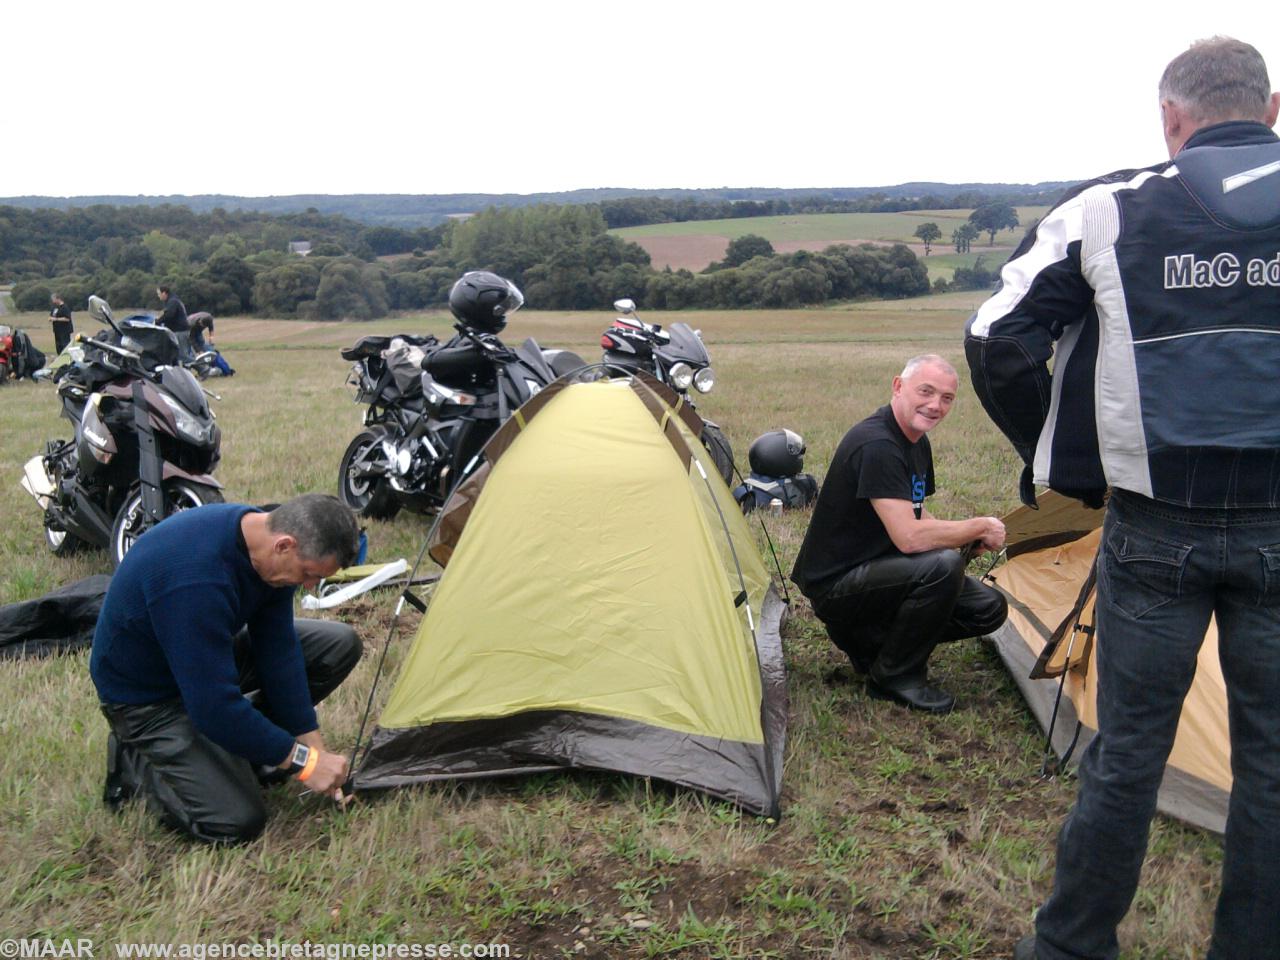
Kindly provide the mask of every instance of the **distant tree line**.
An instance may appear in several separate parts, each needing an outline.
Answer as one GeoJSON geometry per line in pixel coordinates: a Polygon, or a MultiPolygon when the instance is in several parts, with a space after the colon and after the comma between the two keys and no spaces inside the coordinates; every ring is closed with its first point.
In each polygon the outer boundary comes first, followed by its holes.
{"type": "Polygon", "coordinates": [[[445,227],[410,229],[371,227],[345,217],[320,214],[314,210],[280,216],[254,212],[216,210],[202,215],[180,205],[116,207],[102,205],[64,210],[0,206],[0,280],[13,281],[71,273],[91,273],[102,268],[121,274],[132,268],[156,270],[169,258],[198,263],[205,261],[230,240],[246,254],[286,250],[292,240],[329,244],[362,259],[435,247],[440,241],[445,227]]]}
{"type": "MultiPolygon", "coordinates": [[[[343,216],[367,225],[384,225],[409,229],[443,224],[453,214],[478,212],[492,206],[583,205],[640,197],[668,200],[730,204],[740,201],[802,201],[803,210],[815,211],[814,204],[876,197],[869,209],[880,209],[885,202],[905,198],[919,205],[900,209],[968,208],[979,205],[984,198],[1006,197],[1019,204],[1048,205],[1070,182],[1055,182],[1035,184],[913,182],[881,187],[660,189],[599,188],[540,194],[460,194],[432,195],[382,194],[335,195],[311,194],[264,197],[245,197],[215,194],[154,196],[40,197],[0,197],[0,204],[28,209],[47,208],[63,210],[103,205],[121,207],[176,205],[201,213],[220,211],[254,211],[273,216],[318,211],[324,214],[343,216]]],[[[774,206],[774,212],[798,212],[801,206],[784,210],[774,206]]],[[[610,226],[636,225],[616,223],[606,214],[610,226]]]]}
{"type": "Polygon", "coordinates": [[[1055,203],[1062,191],[1056,187],[1046,190],[1033,190],[995,195],[981,191],[962,191],[946,196],[931,193],[910,197],[873,193],[853,198],[834,198],[826,195],[758,200],[701,200],[689,198],[631,197],[601,201],[600,206],[609,229],[660,223],[743,218],[780,215],[827,213],[891,213],[921,210],[965,209],[986,207],[997,203],[1010,209],[1014,206],[1046,206],[1055,203]]]}
{"type": "Polygon", "coordinates": [[[284,302],[291,305],[285,315],[296,315],[299,304],[309,303],[308,311],[318,316],[337,317],[354,308],[360,316],[379,316],[387,310],[374,285],[367,287],[362,305],[351,304],[352,272],[369,279],[382,274],[373,262],[380,256],[426,252],[438,246],[447,228],[443,226],[410,230],[384,226],[368,226],[346,218],[310,211],[278,217],[256,212],[215,210],[202,215],[177,205],[115,207],[102,205],[65,210],[0,207],[0,279],[14,282],[13,297],[18,310],[47,309],[50,292],[60,292],[67,301],[82,308],[89,294],[98,294],[123,307],[158,307],[154,288],[162,282],[171,286],[192,310],[201,309],[220,315],[252,312],[269,313],[284,302]],[[291,241],[308,241],[313,255],[305,259],[288,252],[291,241]],[[301,292],[297,297],[282,295],[283,290],[301,292]]]}
{"type": "Polygon", "coordinates": [[[12,295],[19,310],[47,310],[50,293],[57,292],[80,310],[90,294],[102,295],[119,308],[156,308],[155,286],[169,284],[192,311],[324,319],[372,319],[390,311],[442,306],[455,279],[468,269],[492,269],[519,284],[531,306],[547,309],[597,309],[624,295],[658,309],[788,307],[844,299],[909,297],[929,292],[926,266],[904,245],[834,245],[821,252],[776,253],[766,239],[749,235],[732,241],[724,259],[697,275],[687,270],[653,270],[646,250],[611,233],[600,204],[492,207],[466,221],[427,228],[368,227],[344,218],[310,212],[279,217],[249,212],[196,213],[177,206],[40,210],[0,207],[0,278],[16,281],[12,295]],[[289,242],[306,239],[312,247],[306,258],[289,251],[289,242]]]}
{"type": "Polygon", "coordinates": [[[686,270],[653,270],[646,250],[609,233],[599,206],[551,206],[492,209],[452,228],[434,258],[416,267],[411,261],[396,262],[386,284],[395,307],[410,308],[443,303],[453,281],[465,269],[490,269],[519,284],[531,306],[552,309],[595,309],[625,295],[652,309],[790,307],[841,299],[911,297],[929,292],[926,266],[904,245],[835,245],[819,253],[808,251],[777,255],[766,239],[750,235],[732,240],[724,258],[699,274],[686,270]]]}

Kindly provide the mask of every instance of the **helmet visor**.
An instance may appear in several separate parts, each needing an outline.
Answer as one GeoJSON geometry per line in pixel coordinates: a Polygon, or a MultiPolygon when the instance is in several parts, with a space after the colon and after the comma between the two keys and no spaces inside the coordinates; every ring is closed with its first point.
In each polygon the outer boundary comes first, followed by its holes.
{"type": "Polygon", "coordinates": [[[523,305],[524,301],[522,293],[510,280],[506,281],[507,291],[506,295],[492,308],[492,312],[495,317],[507,317],[520,309],[523,305]]]}

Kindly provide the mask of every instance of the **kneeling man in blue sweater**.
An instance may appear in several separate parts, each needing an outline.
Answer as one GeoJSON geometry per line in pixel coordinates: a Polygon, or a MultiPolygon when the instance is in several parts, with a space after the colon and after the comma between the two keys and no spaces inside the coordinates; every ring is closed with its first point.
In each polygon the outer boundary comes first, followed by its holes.
{"type": "Polygon", "coordinates": [[[341,623],[293,619],[293,595],[299,584],[309,588],[356,558],[359,531],[352,512],[332,496],[308,493],[267,512],[243,505],[215,503],[170,516],[137,541],[113,576],[93,638],[90,671],[110,727],[106,800],[113,805],[139,793],[166,824],[203,842],[240,843],[260,835],[267,819],[260,782],[293,775],[316,794],[336,795],[349,772],[346,757],[326,749],[313,706],[335,689],[360,659],[361,644],[353,629],[341,623]]]}

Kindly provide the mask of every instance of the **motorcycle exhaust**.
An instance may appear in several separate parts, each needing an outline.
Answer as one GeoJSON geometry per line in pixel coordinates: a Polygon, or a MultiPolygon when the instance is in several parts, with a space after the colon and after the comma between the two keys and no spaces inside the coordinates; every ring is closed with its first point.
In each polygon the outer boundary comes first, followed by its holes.
{"type": "Polygon", "coordinates": [[[43,456],[37,455],[29,460],[24,466],[23,475],[19,484],[38,502],[42,509],[48,509],[56,492],[55,484],[45,468],[43,456]]]}

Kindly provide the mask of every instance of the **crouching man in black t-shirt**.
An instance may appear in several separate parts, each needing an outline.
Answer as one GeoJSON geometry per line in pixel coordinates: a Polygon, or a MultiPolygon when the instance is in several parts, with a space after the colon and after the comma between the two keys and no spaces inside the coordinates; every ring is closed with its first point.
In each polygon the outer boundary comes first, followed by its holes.
{"type": "Polygon", "coordinates": [[[891,402],[849,430],[835,452],[792,574],[836,646],[847,654],[858,672],[868,674],[870,695],[934,713],[950,712],[955,698],[928,682],[927,661],[937,643],[991,633],[1007,619],[1007,602],[999,592],[965,575],[968,545],[991,551],[1003,548],[1006,529],[994,516],[957,521],[936,520],[924,506],[924,499],[935,491],[929,432],[946,416],[957,395],[958,379],[954,367],[937,355],[913,357],[893,381],[891,402]]]}

